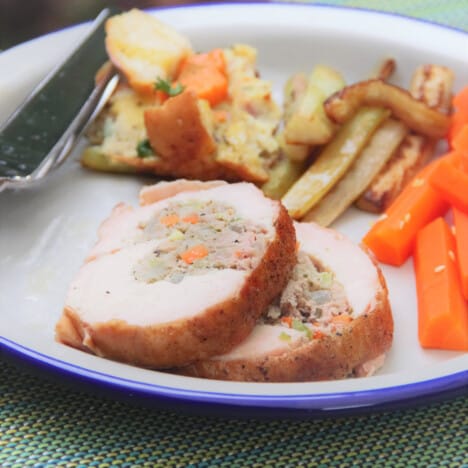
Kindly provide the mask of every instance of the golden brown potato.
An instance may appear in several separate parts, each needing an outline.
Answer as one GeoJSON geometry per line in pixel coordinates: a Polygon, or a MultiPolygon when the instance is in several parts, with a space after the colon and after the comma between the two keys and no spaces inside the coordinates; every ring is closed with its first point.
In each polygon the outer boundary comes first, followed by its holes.
{"type": "Polygon", "coordinates": [[[387,108],[391,110],[394,116],[400,119],[412,130],[430,138],[441,138],[445,136],[451,123],[448,116],[432,108],[411,96],[409,92],[399,87],[388,84],[381,80],[369,80],[346,87],[326,100],[324,106],[327,114],[334,122],[342,123],[348,120],[361,106],[373,106],[387,108]]]}

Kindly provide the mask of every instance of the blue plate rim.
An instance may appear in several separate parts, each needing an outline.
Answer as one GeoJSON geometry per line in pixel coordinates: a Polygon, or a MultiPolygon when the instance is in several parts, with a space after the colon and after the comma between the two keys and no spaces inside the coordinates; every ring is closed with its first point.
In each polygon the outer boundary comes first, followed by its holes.
{"type": "Polygon", "coordinates": [[[4,338],[0,338],[0,356],[18,362],[31,363],[57,375],[82,379],[86,383],[97,383],[102,384],[111,389],[130,392],[135,396],[147,398],[169,398],[181,401],[217,405],[240,406],[245,408],[254,407],[260,407],[274,409],[305,409],[327,411],[341,410],[349,408],[361,408],[370,407],[377,408],[382,405],[420,398],[430,397],[434,394],[450,393],[468,386],[468,370],[463,370],[449,375],[406,384],[375,389],[317,394],[276,395],[260,394],[242,394],[183,389],[148,383],[141,382],[85,368],[39,352],[15,342],[4,338]]]}

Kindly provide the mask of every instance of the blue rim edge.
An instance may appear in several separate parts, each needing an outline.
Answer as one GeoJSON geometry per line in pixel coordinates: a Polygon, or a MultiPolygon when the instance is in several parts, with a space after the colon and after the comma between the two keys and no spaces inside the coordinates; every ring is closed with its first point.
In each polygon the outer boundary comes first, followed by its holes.
{"type": "Polygon", "coordinates": [[[43,371],[56,382],[71,385],[76,390],[90,390],[95,393],[129,401],[149,404],[161,408],[207,414],[206,407],[211,406],[209,413],[232,416],[241,416],[244,411],[249,417],[253,415],[263,417],[268,415],[305,417],[331,415],[352,414],[412,406],[468,394],[468,370],[446,376],[408,384],[372,390],[323,394],[283,395],[270,395],[234,394],[182,389],[144,383],[91,370],[48,356],[2,337],[0,344],[1,357],[15,364],[19,364],[31,371],[43,371]]]}
{"type": "MultiPolygon", "coordinates": [[[[221,415],[232,417],[297,417],[301,418],[360,414],[364,412],[392,410],[468,395],[468,370],[463,371],[443,377],[387,388],[363,391],[310,395],[244,395],[185,390],[149,384],[117,377],[80,367],[40,353],[0,336],[0,359],[19,365],[36,374],[49,376],[56,382],[66,384],[76,390],[86,390],[105,396],[111,396],[120,400],[147,404],[163,409],[183,410],[190,413],[207,415],[206,407],[213,409],[208,414],[221,415]]],[[[466,35],[468,31],[448,25],[395,12],[382,11],[364,7],[353,8],[348,6],[320,3],[300,3],[292,1],[258,1],[242,0],[238,2],[210,2],[193,5],[185,5],[151,8],[150,11],[204,8],[222,5],[263,4],[309,8],[324,8],[348,11],[358,11],[400,18],[430,25],[466,35]]],[[[11,50],[35,40],[35,38],[5,50],[11,50]]],[[[80,25],[75,25],[49,33],[53,34],[80,25]]]]}

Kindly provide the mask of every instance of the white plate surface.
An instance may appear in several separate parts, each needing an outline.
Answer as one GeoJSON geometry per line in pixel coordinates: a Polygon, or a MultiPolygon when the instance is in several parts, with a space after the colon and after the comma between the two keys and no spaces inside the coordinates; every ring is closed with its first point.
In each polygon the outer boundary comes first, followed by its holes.
{"type": "MultiPolygon", "coordinates": [[[[54,342],[54,326],[60,314],[67,287],[96,238],[97,227],[118,201],[137,202],[137,193],[144,180],[88,172],[80,168],[78,161],[79,151],[72,158],[61,168],[35,187],[17,192],[10,191],[0,194],[0,344],[6,355],[27,359],[38,366],[58,371],[61,376],[71,375],[88,383],[105,384],[107,389],[119,388],[130,393],[156,399],[166,397],[175,401],[198,402],[215,407],[220,404],[250,408],[333,410],[380,405],[427,396],[461,387],[467,383],[468,354],[456,352],[422,350],[418,344],[415,288],[411,261],[400,268],[383,267],[388,284],[395,321],[394,343],[383,370],[375,377],[329,382],[278,384],[231,383],[183,377],[141,369],[95,357],[54,342]]],[[[459,89],[468,82],[468,35],[458,31],[401,17],[348,9],[286,4],[239,4],[189,7],[161,10],[154,13],[190,38],[196,50],[227,46],[236,42],[248,43],[258,48],[258,64],[262,77],[274,82],[275,96],[280,99],[282,86],[287,77],[295,71],[310,71],[315,64],[324,63],[341,70],[349,83],[365,78],[383,57],[393,56],[399,65],[393,81],[407,86],[414,68],[423,63],[436,63],[451,67],[456,73],[455,88],[459,89]]],[[[81,25],[34,40],[0,54],[0,81],[0,121],[8,115],[37,80],[68,52],[87,30],[88,25],[81,25]]],[[[334,226],[358,243],[369,227],[374,217],[350,209],[334,226]]]]}

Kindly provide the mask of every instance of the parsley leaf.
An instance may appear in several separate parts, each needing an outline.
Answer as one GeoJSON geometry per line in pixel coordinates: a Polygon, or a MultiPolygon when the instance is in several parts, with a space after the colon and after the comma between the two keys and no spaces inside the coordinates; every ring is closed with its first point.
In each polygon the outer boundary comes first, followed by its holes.
{"type": "Polygon", "coordinates": [[[140,141],[137,145],[136,149],[138,157],[143,158],[154,155],[153,149],[152,148],[148,139],[145,139],[140,141]]]}
{"type": "Polygon", "coordinates": [[[173,87],[171,87],[171,84],[167,81],[159,77],[158,77],[156,82],[154,86],[156,90],[159,90],[165,93],[169,96],[172,97],[176,96],[184,91],[185,87],[178,83],[173,87]]]}

